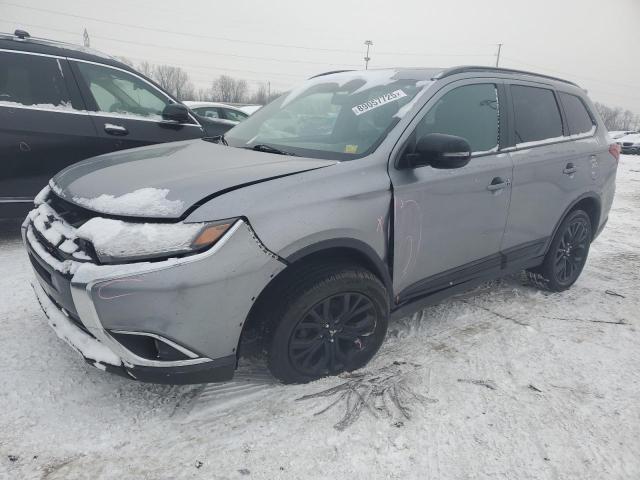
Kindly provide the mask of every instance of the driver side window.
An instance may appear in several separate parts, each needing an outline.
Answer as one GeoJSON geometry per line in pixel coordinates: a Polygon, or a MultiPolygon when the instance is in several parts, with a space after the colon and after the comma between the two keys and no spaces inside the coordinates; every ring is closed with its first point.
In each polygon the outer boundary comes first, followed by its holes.
{"type": "Polygon", "coordinates": [[[438,133],[458,136],[468,140],[472,153],[478,153],[496,150],[499,144],[499,104],[496,84],[473,84],[456,88],[443,95],[425,115],[416,128],[416,139],[430,133],[438,133]]]}
{"type": "Polygon", "coordinates": [[[95,101],[98,111],[103,112],[146,117],[160,120],[165,107],[171,103],[169,99],[140,79],[132,75],[122,71],[98,65],[81,62],[77,62],[78,68],[95,101]]]}

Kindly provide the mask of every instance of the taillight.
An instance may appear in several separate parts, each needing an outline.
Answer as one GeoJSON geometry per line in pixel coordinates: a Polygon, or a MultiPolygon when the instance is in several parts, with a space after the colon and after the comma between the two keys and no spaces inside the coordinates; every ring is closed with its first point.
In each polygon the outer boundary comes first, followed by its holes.
{"type": "Polygon", "coordinates": [[[621,151],[621,147],[618,143],[614,143],[609,145],[609,153],[613,156],[616,161],[617,162],[618,162],[620,157],[621,151]]]}

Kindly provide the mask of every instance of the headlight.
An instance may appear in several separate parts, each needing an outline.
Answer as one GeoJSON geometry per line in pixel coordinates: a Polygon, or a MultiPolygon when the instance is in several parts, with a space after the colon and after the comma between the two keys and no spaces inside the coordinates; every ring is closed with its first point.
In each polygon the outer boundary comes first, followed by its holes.
{"type": "Polygon", "coordinates": [[[132,223],[116,220],[97,217],[88,221],[77,230],[78,237],[91,242],[101,263],[119,263],[139,260],[156,259],[201,252],[215,244],[234,223],[236,219],[205,223],[132,223]]]}

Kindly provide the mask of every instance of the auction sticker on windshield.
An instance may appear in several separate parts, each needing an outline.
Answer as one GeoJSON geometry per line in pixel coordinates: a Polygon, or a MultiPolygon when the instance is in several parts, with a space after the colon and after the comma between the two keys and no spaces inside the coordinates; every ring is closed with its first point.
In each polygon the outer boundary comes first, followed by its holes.
{"type": "Polygon", "coordinates": [[[397,100],[403,97],[407,96],[403,90],[399,89],[394,91],[380,96],[372,99],[364,103],[354,106],[352,110],[356,116],[358,116],[369,111],[389,103],[397,100]]]}

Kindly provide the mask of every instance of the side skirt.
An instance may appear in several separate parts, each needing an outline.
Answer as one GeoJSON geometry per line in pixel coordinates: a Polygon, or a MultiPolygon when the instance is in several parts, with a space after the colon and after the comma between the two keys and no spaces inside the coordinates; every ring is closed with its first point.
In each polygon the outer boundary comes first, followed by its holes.
{"type": "Polygon", "coordinates": [[[489,281],[516,273],[524,269],[532,268],[541,264],[544,258],[544,249],[548,239],[545,238],[511,248],[498,254],[426,279],[408,287],[397,296],[399,302],[392,310],[391,315],[394,320],[411,314],[427,306],[435,304],[453,295],[467,291],[489,281]]]}

